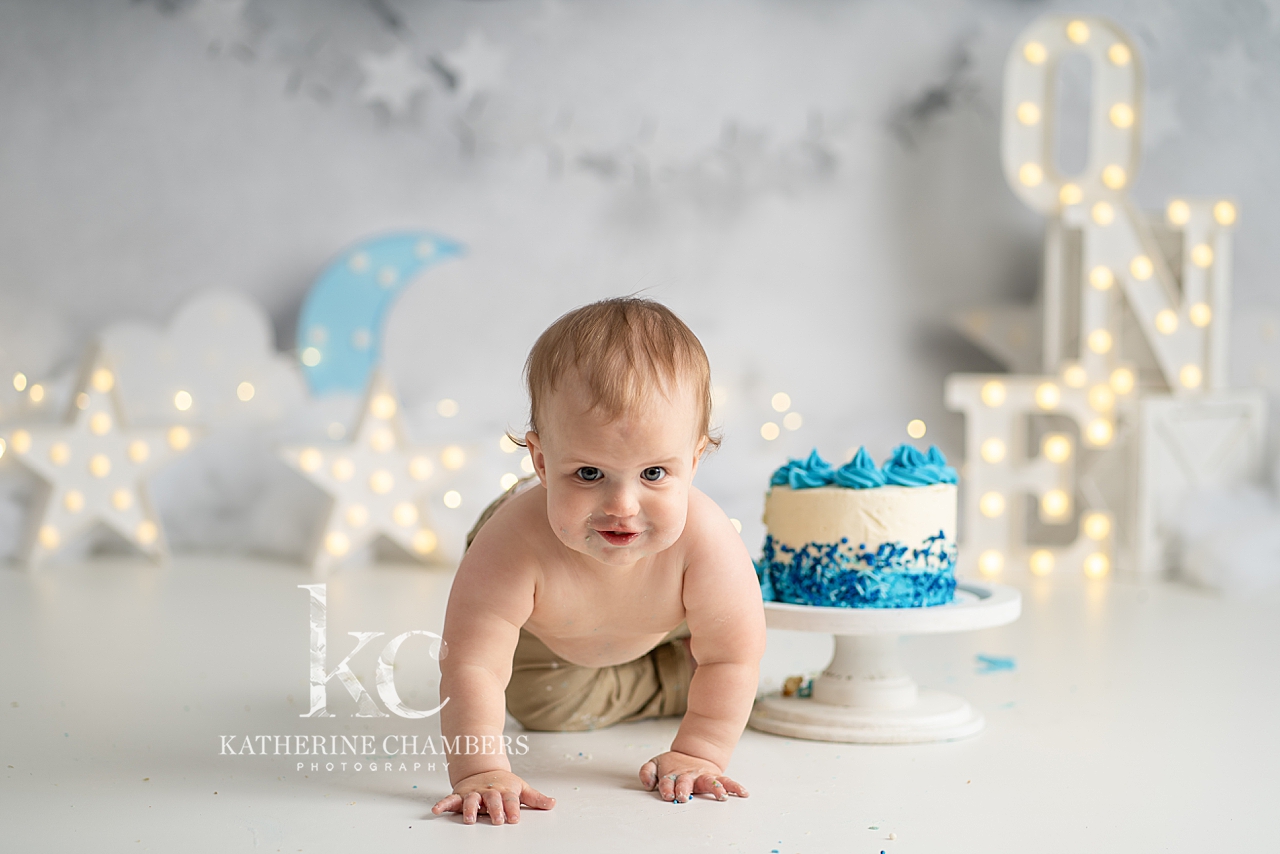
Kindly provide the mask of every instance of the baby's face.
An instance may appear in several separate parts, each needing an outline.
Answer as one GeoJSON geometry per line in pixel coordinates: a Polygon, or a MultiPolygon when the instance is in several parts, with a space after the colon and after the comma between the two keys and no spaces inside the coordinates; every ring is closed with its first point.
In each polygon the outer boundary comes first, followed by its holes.
{"type": "Polygon", "coordinates": [[[610,566],[626,566],[672,546],[683,532],[687,515],[689,489],[706,439],[700,435],[696,397],[689,387],[682,388],[669,399],[656,392],[639,410],[612,421],[590,407],[590,401],[577,377],[561,383],[540,412],[541,434],[529,432],[526,437],[537,474],[547,491],[548,519],[558,538],[568,547],[610,566]]]}

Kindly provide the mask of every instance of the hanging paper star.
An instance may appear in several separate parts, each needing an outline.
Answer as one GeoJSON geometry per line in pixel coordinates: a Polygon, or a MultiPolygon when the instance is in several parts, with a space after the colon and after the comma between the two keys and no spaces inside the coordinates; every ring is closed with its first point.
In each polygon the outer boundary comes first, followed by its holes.
{"type": "Polygon", "coordinates": [[[42,508],[34,513],[20,559],[34,565],[46,560],[96,521],[104,524],[147,555],[160,560],[168,555],[160,522],[147,497],[144,479],[148,474],[188,448],[193,439],[191,429],[177,424],[166,429],[126,429],[121,420],[115,375],[101,355],[96,356],[82,380],[63,426],[21,428],[10,431],[7,442],[18,460],[50,486],[42,508]]]}
{"type": "Polygon", "coordinates": [[[358,59],[364,74],[364,80],[361,85],[360,96],[367,104],[381,103],[394,115],[401,115],[407,112],[416,94],[427,88],[430,78],[422,67],[418,65],[404,46],[399,46],[385,55],[367,54],[358,59]]]}
{"type": "Polygon", "coordinates": [[[282,449],[283,460],[332,496],[332,509],[313,556],[313,567],[320,576],[327,573],[340,559],[381,534],[409,554],[424,559],[437,548],[437,534],[425,524],[420,507],[424,481],[432,474],[433,464],[425,451],[408,449],[398,401],[390,384],[379,371],[374,371],[351,442],[327,447],[295,446],[282,449]]]}
{"type": "Polygon", "coordinates": [[[457,73],[459,78],[458,89],[460,95],[469,96],[481,91],[492,91],[502,82],[506,63],[505,52],[487,40],[480,30],[470,30],[459,48],[444,55],[448,67],[457,73]]]}

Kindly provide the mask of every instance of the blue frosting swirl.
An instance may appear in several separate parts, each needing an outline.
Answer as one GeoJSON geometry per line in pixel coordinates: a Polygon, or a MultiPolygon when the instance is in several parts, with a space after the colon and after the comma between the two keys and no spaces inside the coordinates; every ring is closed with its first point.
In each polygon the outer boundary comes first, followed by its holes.
{"type": "Polygon", "coordinates": [[[776,470],[771,477],[771,486],[788,485],[793,489],[815,488],[829,485],[834,482],[835,473],[831,465],[821,458],[815,448],[805,461],[793,459],[776,470]]]}
{"type": "Polygon", "coordinates": [[[945,457],[934,445],[927,456],[914,447],[906,444],[900,444],[892,453],[890,459],[885,462],[882,471],[888,484],[911,487],[931,485],[941,483],[956,483],[957,479],[955,470],[947,465],[945,457]]]}
{"type": "Polygon", "coordinates": [[[860,447],[852,460],[837,470],[834,476],[834,482],[840,486],[853,489],[863,489],[880,487],[886,484],[886,478],[876,465],[864,447],[860,447]]]}

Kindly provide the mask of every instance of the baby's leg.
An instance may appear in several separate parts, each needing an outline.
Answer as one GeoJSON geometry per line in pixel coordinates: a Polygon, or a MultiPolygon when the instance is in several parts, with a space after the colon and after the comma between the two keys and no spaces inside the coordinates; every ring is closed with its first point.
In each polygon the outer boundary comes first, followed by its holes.
{"type": "Polygon", "coordinates": [[[686,711],[689,680],[694,669],[682,638],[665,641],[643,656],[616,666],[593,668],[570,663],[550,651],[537,637],[522,629],[513,662],[513,673],[506,694],[508,711],[527,729],[541,731],[583,731],[646,718],[682,714],[686,711]]]}

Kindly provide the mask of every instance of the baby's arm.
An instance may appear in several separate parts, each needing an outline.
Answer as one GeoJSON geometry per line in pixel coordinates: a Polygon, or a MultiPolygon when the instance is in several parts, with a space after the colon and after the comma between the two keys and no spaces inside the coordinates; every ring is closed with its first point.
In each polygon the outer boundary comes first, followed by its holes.
{"type": "Polygon", "coordinates": [[[695,525],[684,580],[683,596],[693,655],[698,663],[689,687],[687,711],[669,752],[641,768],[641,780],[649,788],[657,788],[664,800],[688,800],[692,792],[710,792],[723,800],[725,790],[745,797],[745,789],[722,775],[750,715],[758,684],[759,664],[765,649],[766,635],[761,593],[745,545],[723,512],[708,497],[696,492],[691,494],[689,523],[695,525]]]}
{"type": "Polygon", "coordinates": [[[505,721],[505,690],[511,674],[512,660],[521,628],[533,610],[535,579],[527,555],[517,555],[503,545],[512,539],[502,536],[491,519],[475,540],[461,562],[450,592],[443,633],[447,653],[440,660],[441,673],[440,694],[448,700],[441,710],[441,731],[448,744],[475,735],[483,753],[452,753],[448,767],[453,792],[434,806],[432,812],[461,811],[465,823],[474,823],[482,805],[494,824],[519,822],[520,803],[547,810],[555,800],[541,794],[511,772],[507,756],[500,748],[505,721]]]}

